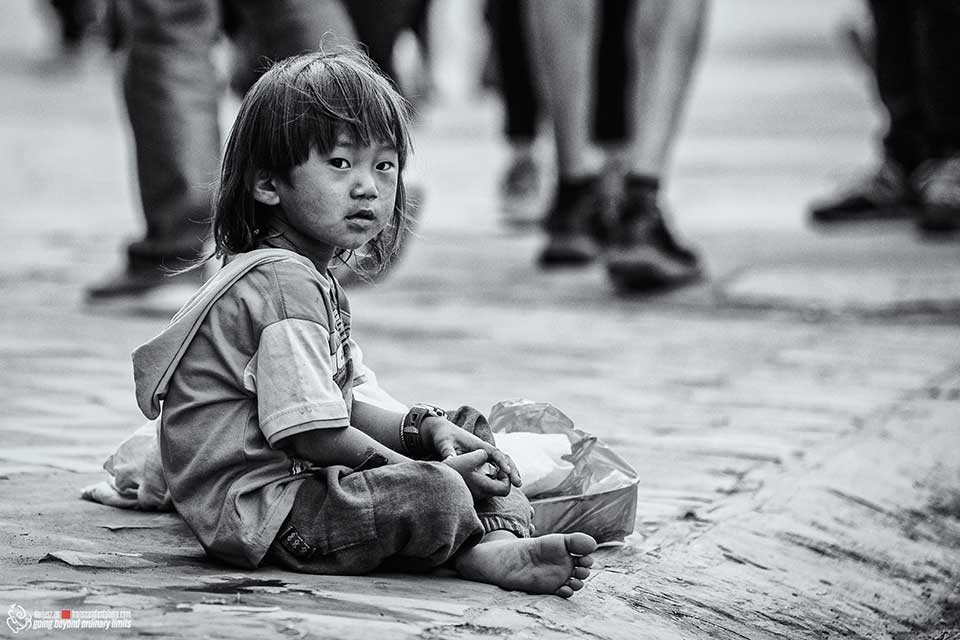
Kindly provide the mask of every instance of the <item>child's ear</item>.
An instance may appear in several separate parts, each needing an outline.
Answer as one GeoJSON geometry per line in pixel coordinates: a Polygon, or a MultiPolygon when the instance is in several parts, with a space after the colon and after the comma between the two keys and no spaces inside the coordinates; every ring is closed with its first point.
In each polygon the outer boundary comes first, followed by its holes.
{"type": "Polygon", "coordinates": [[[255,200],[261,203],[272,206],[279,204],[280,200],[279,193],[276,187],[276,183],[275,179],[270,173],[261,170],[257,172],[254,182],[253,189],[253,195],[255,200]]]}

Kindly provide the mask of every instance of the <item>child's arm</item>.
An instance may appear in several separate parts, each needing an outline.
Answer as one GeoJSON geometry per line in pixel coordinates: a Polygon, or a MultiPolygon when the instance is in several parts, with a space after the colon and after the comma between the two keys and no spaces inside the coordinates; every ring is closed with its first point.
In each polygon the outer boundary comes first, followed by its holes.
{"type": "Polygon", "coordinates": [[[386,446],[369,435],[354,427],[321,428],[306,430],[285,438],[280,444],[295,456],[321,466],[342,465],[350,467],[357,467],[373,454],[380,454],[391,464],[410,461],[409,458],[386,446]]]}
{"type": "MultiPolygon", "coordinates": [[[[420,438],[425,452],[430,458],[442,461],[458,471],[473,495],[477,498],[508,494],[512,485],[519,487],[521,483],[519,473],[509,457],[499,449],[444,418],[432,416],[423,419],[420,425],[420,438]],[[487,474],[488,462],[495,466],[493,475],[487,474]]],[[[406,415],[360,401],[355,398],[353,403],[352,424],[382,445],[397,451],[404,452],[400,436],[400,425],[406,415]]]]}
{"type": "MultiPolygon", "coordinates": [[[[519,487],[522,483],[519,474],[511,459],[499,449],[442,417],[428,416],[420,423],[420,436],[425,452],[430,458],[443,461],[451,457],[484,449],[490,462],[497,467],[496,479],[502,480],[507,479],[509,484],[519,487]]],[[[354,399],[351,424],[384,445],[398,452],[406,453],[400,438],[400,425],[405,415],[354,399]]]]}

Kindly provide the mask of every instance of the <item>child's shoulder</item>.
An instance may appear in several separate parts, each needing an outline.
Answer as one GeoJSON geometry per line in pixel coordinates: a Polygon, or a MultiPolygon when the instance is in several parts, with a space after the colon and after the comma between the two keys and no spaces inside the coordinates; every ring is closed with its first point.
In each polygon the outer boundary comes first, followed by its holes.
{"type": "MultiPolygon", "coordinates": [[[[279,318],[313,318],[321,311],[332,305],[337,294],[334,285],[306,260],[292,256],[258,264],[249,269],[236,283],[232,288],[233,297],[263,301],[270,301],[270,306],[277,310],[279,318]]],[[[326,317],[326,313],[320,313],[321,317],[326,317]]]]}

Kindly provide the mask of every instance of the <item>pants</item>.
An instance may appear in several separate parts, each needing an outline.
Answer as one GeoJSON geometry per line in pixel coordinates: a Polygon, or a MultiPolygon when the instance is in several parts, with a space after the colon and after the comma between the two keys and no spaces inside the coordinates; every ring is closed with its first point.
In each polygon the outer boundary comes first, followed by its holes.
{"type": "MultiPolygon", "coordinates": [[[[497,63],[497,70],[504,101],[504,134],[509,141],[529,141],[536,138],[538,122],[542,107],[535,86],[526,22],[522,0],[488,0],[486,7],[486,19],[489,25],[497,63]]],[[[599,7],[599,33],[597,49],[594,118],[591,124],[595,141],[603,143],[618,143],[626,138],[625,84],[627,68],[625,31],[632,0],[604,0],[599,7]]]]}
{"type": "MultiPolygon", "coordinates": [[[[146,230],[145,237],[127,247],[130,269],[178,268],[198,257],[209,231],[211,190],[219,169],[220,138],[217,115],[220,88],[211,55],[222,28],[221,3],[228,3],[240,18],[246,32],[240,41],[252,49],[242,59],[261,63],[317,48],[326,32],[351,42],[355,38],[348,17],[337,0],[131,0],[128,9],[130,16],[130,50],[124,77],[124,95],[135,143],[136,166],[146,230]]],[[[250,71],[246,78],[249,86],[264,68],[250,71]]]]}
{"type": "MultiPolygon", "coordinates": [[[[344,467],[321,468],[300,487],[292,509],[267,555],[266,561],[298,572],[328,574],[362,574],[378,569],[413,572],[429,570],[448,562],[461,547],[476,544],[489,530],[508,530],[521,537],[530,536],[532,512],[529,502],[519,490],[513,489],[507,497],[495,497],[475,502],[459,474],[442,462],[416,462],[378,466],[366,464],[354,471],[344,467]]],[[[472,408],[462,407],[449,419],[488,442],[494,441],[485,418],[472,408]]]]}
{"type": "Polygon", "coordinates": [[[955,66],[960,57],[960,3],[955,0],[870,0],[870,6],[875,23],[876,43],[876,73],[879,95],[889,117],[888,128],[883,141],[886,154],[911,172],[925,160],[954,154],[960,151],[960,84],[955,66]]]}
{"type": "Polygon", "coordinates": [[[386,75],[397,83],[397,74],[393,62],[393,52],[398,36],[404,31],[409,29],[423,38],[427,37],[425,22],[430,0],[390,0],[386,2],[382,0],[346,0],[346,6],[353,21],[359,39],[365,46],[370,57],[386,75]]]}

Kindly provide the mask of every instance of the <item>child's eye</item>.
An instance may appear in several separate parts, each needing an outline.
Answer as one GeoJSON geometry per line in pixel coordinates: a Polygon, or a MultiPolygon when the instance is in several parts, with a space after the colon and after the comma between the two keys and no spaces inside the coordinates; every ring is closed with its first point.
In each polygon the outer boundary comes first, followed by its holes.
{"type": "Polygon", "coordinates": [[[395,164],[391,161],[383,161],[376,164],[376,169],[380,171],[388,171],[394,168],[395,164]]]}
{"type": "Polygon", "coordinates": [[[340,169],[345,169],[350,167],[350,163],[345,159],[339,157],[329,158],[328,163],[335,168],[340,169]]]}

